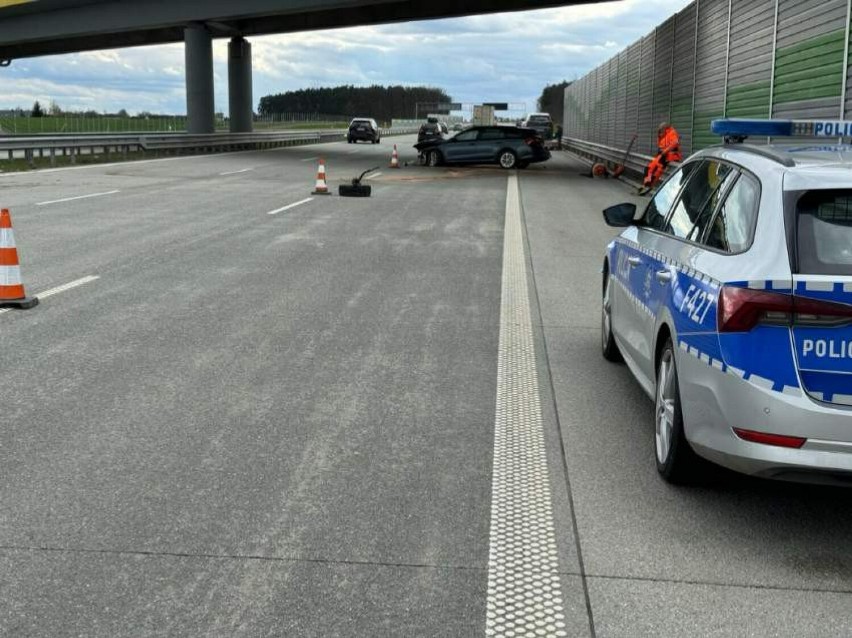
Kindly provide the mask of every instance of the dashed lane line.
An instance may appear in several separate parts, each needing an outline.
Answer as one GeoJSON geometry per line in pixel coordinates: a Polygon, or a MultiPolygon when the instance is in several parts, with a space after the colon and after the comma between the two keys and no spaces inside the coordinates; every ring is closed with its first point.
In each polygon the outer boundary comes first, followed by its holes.
{"type": "MultiPolygon", "coordinates": [[[[90,275],[59,286],[44,291],[36,294],[35,296],[42,300],[84,285],[97,280],[101,277],[99,276],[90,275]]],[[[0,314],[4,314],[12,309],[5,308],[0,310],[0,314]]]]}
{"type": "Polygon", "coordinates": [[[318,156],[315,156],[311,157],[305,158],[298,160],[301,162],[305,162],[318,160],[319,158],[318,156]]]}
{"type": "Polygon", "coordinates": [[[312,196],[308,198],[304,199],[275,210],[271,211],[266,214],[273,215],[292,209],[296,207],[307,203],[313,200],[312,196]]]}
{"type": "Polygon", "coordinates": [[[120,190],[112,190],[112,191],[96,193],[59,199],[36,203],[35,206],[44,206],[61,203],[106,196],[119,193],[120,190]]]}
{"type": "Polygon", "coordinates": [[[486,623],[486,636],[498,638],[521,636],[567,637],[548,467],[536,364],[517,174],[511,174],[508,181],[505,222],[492,489],[486,623]]]}
{"type": "Polygon", "coordinates": [[[248,172],[253,170],[253,168],[245,168],[239,170],[223,172],[218,175],[222,176],[226,176],[240,174],[248,172]]]}

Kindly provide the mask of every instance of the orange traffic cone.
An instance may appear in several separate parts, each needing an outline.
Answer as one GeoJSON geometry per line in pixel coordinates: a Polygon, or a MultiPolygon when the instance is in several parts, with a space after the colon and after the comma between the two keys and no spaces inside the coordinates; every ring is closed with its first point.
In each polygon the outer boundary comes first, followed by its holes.
{"type": "Polygon", "coordinates": [[[391,160],[389,167],[391,168],[400,169],[399,159],[397,147],[394,143],[393,150],[391,160]]]}
{"type": "Polygon", "coordinates": [[[330,193],[326,180],[326,172],[324,159],[320,158],[319,163],[315,189],[311,194],[320,195],[329,195],[330,193]]]}
{"type": "Polygon", "coordinates": [[[22,282],[17,251],[12,227],[11,216],[7,209],[1,209],[0,214],[0,307],[12,307],[22,309],[28,309],[38,305],[38,299],[33,297],[27,297],[22,282]]]}

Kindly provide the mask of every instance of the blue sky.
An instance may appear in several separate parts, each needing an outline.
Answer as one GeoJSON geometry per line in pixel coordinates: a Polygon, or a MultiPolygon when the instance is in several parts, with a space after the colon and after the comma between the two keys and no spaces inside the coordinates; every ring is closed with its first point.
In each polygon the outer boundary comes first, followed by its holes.
{"type": "MultiPolygon", "coordinates": [[[[387,84],[426,85],[444,88],[457,102],[503,101],[526,105],[526,110],[535,110],[535,101],[545,84],[578,78],[689,4],[689,0],[622,0],[600,4],[463,18],[250,38],[253,46],[255,105],[262,95],[315,86],[387,84]]],[[[0,108],[30,107],[36,98],[45,104],[55,100],[63,109],[90,109],[113,112],[123,108],[132,113],[143,111],[179,114],[185,113],[183,45],[175,44],[19,60],[0,72],[0,108]]],[[[227,113],[227,40],[214,42],[216,109],[227,113]]]]}

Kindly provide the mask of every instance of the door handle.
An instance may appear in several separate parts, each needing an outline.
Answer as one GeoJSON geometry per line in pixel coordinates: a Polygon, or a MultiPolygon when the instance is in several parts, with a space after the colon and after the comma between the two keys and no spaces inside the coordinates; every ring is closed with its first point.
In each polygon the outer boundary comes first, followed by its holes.
{"type": "Polygon", "coordinates": [[[662,270],[656,272],[656,277],[659,283],[664,284],[671,282],[672,278],[672,273],[666,270],[662,270]]]}
{"type": "Polygon", "coordinates": [[[635,267],[641,265],[642,261],[639,257],[631,256],[632,257],[628,257],[628,262],[631,267],[635,267]]]}

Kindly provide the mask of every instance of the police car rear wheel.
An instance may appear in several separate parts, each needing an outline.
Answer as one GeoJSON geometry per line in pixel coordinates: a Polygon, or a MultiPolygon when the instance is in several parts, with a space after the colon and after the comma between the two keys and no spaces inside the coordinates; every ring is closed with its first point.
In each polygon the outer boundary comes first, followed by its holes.
{"type": "Polygon", "coordinates": [[[611,277],[607,275],[604,280],[603,288],[602,311],[602,354],[605,359],[612,362],[620,362],[623,360],[612,333],[611,320],[611,303],[610,299],[611,277]]]}
{"type": "Polygon", "coordinates": [[[666,482],[677,484],[685,484],[694,480],[702,468],[700,460],[691,448],[685,436],[684,431],[676,364],[672,342],[668,339],[661,354],[657,374],[657,387],[655,405],[655,449],[657,470],[666,482]]]}

